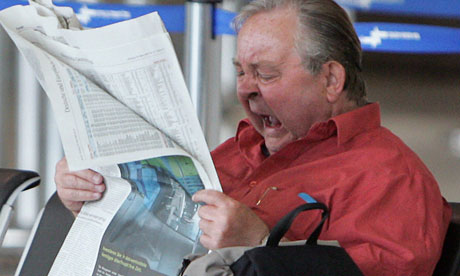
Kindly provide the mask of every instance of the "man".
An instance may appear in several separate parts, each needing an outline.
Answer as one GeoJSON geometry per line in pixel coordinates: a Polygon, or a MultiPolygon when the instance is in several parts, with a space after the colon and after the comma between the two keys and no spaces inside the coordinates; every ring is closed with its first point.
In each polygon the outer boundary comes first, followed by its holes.
{"type": "MultiPolygon", "coordinates": [[[[450,209],[440,193],[437,183],[419,158],[392,133],[380,125],[379,104],[367,104],[364,83],[361,76],[361,50],[359,40],[345,12],[331,0],[255,0],[243,9],[236,21],[238,32],[237,56],[234,61],[238,78],[237,94],[249,118],[239,123],[236,136],[223,143],[212,154],[224,193],[208,190],[198,192],[193,196],[194,201],[207,203],[199,209],[202,245],[210,249],[239,245],[258,245],[282,216],[303,202],[297,195],[303,192],[326,204],[332,212],[320,236],[321,240],[337,240],[358,265],[365,275],[431,275],[440,254],[450,215],[450,209]]],[[[57,190],[64,204],[76,214],[84,201],[99,199],[104,188],[101,176],[91,171],[69,172],[64,158],[58,163],[56,175],[57,190]]],[[[295,221],[285,238],[292,240],[306,239],[319,221],[319,213],[304,213],[295,221]]]]}

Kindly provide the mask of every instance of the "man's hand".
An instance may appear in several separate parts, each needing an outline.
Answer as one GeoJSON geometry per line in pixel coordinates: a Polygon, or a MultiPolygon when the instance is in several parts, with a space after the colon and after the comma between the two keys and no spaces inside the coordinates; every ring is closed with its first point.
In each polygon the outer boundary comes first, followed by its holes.
{"type": "Polygon", "coordinates": [[[82,206],[85,201],[91,201],[100,199],[102,197],[102,193],[105,189],[105,185],[103,182],[103,177],[98,173],[88,169],[74,172],[70,172],[66,158],[65,157],[59,161],[56,166],[55,181],[58,195],[65,207],[72,211],[75,216],[78,214],[82,206]]]}
{"type": "Polygon", "coordinates": [[[193,199],[196,202],[202,202],[207,204],[199,207],[198,214],[201,219],[199,226],[203,233],[200,240],[203,246],[209,249],[215,249],[232,246],[252,246],[259,245],[263,238],[268,235],[269,230],[266,224],[251,210],[245,205],[227,196],[221,192],[213,190],[201,190],[194,194],[193,199]]]}

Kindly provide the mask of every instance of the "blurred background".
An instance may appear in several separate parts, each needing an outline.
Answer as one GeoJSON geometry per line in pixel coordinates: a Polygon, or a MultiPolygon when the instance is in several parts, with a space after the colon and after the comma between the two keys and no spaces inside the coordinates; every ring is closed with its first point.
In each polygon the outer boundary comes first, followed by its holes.
{"type": "MultiPolygon", "coordinates": [[[[460,201],[460,53],[418,53],[370,50],[364,52],[364,74],[368,89],[369,101],[381,103],[383,125],[402,138],[424,161],[438,180],[442,194],[449,201],[460,201]]],[[[18,200],[13,220],[0,251],[0,276],[12,275],[36,216],[55,189],[53,177],[55,164],[63,155],[59,137],[50,105],[29,67],[5,32],[0,27],[0,167],[33,170],[39,172],[42,178],[40,187],[23,193],[18,200]]],[[[235,75],[231,59],[235,53],[235,35],[223,34],[206,40],[206,66],[208,73],[203,89],[207,91],[206,113],[201,121],[211,150],[220,143],[234,135],[237,122],[245,116],[235,97],[235,75]]],[[[434,15],[429,11],[399,12],[348,7],[349,14],[355,22],[387,22],[460,28],[460,14],[434,15]]],[[[107,1],[73,1],[92,4],[123,4],[135,6],[150,5],[184,5],[183,1],[172,0],[158,1],[151,0],[107,1]]],[[[187,79],[190,73],[185,69],[187,62],[187,39],[183,32],[170,32],[178,56],[187,79]]],[[[244,4],[244,0],[225,0],[216,7],[235,12],[244,4]]],[[[386,0],[403,5],[405,0],[386,0]]],[[[368,6],[373,1],[361,1],[368,6]]],[[[356,4],[360,1],[349,1],[356,4]]]]}

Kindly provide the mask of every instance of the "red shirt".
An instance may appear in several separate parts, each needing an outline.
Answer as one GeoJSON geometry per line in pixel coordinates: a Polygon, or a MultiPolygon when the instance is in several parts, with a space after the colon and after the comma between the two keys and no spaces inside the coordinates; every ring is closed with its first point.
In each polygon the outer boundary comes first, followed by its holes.
{"type": "MultiPolygon", "coordinates": [[[[330,210],[330,217],[324,225],[320,240],[337,240],[347,251],[365,275],[431,275],[439,258],[451,213],[449,206],[440,193],[437,182],[421,160],[398,138],[387,129],[381,126],[379,105],[374,103],[314,125],[304,138],[291,143],[269,157],[265,157],[262,151],[263,139],[246,119],[240,122],[236,137],[229,139],[211,153],[225,194],[249,206],[271,229],[281,217],[304,202],[297,194],[304,192],[327,205],[330,210]]],[[[306,239],[319,221],[319,211],[309,211],[301,214],[295,221],[286,236],[291,240],[306,239]]]]}

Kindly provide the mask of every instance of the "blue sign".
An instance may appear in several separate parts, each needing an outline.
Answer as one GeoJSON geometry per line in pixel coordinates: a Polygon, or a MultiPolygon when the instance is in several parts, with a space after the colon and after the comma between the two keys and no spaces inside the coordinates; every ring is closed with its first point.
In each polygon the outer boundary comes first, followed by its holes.
{"type": "MultiPolygon", "coordinates": [[[[169,32],[183,32],[185,24],[184,20],[185,16],[185,10],[183,5],[133,5],[111,4],[95,4],[60,1],[52,1],[57,6],[67,6],[72,8],[75,12],[79,20],[84,27],[95,28],[134,18],[156,11],[158,12],[169,32]]],[[[0,0],[0,10],[15,5],[27,5],[29,4],[27,0],[0,0]]]]}
{"type": "Polygon", "coordinates": [[[236,14],[235,12],[232,12],[220,9],[216,9],[215,11],[215,15],[214,30],[215,34],[220,34],[222,35],[226,34],[231,35],[235,35],[236,33],[232,26],[232,21],[236,14]]]}
{"type": "MultiPolygon", "coordinates": [[[[410,24],[357,22],[354,25],[362,44],[363,51],[383,52],[451,54],[460,52],[460,29],[437,26],[431,26],[410,24]]],[[[107,25],[144,15],[155,11],[159,13],[165,24],[166,29],[170,32],[184,32],[185,26],[185,9],[183,5],[132,5],[110,4],[86,4],[74,2],[55,1],[55,5],[72,7],[83,26],[91,28],[107,25]]],[[[236,13],[220,9],[215,9],[213,26],[215,35],[234,35],[235,31],[231,28],[231,23],[236,13]]],[[[0,0],[0,9],[18,4],[28,5],[28,0],[0,0]]],[[[390,2],[394,3],[408,1],[410,0],[378,0],[378,3],[390,2]]],[[[348,2],[358,3],[363,2],[374,3],[369,0],[349,0],[348,2]]]]}
{"type": "Polygon", "coordinates": [[[451,54],[456,53],[460,53],[460,29],[436,26],[404,24],[388,23],[370,23],[358,22],[353,25],[357,32],[361,42],[363,50],[368,51],[388,52],[411,53],[451,54]]]}
{"type": "Polygon", "coordinates": [[[16,5],[28,5],[29,3],[28,1],[24,0],[1,0],[0,3],[0,10],[2,10],[9,7],[16,5]]]}
{"type": "Polygon", "coordinates": [[[396,14],[405,15],[412,15],[432,17],[441,17],[460,18],[460,0],[334,0],[339,4],[344,7],[361,11],[366,12],[370,11],[371,12],[396,14]]]}

